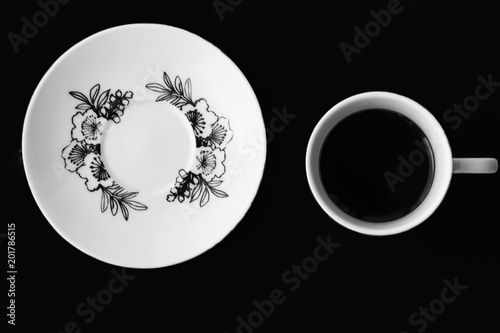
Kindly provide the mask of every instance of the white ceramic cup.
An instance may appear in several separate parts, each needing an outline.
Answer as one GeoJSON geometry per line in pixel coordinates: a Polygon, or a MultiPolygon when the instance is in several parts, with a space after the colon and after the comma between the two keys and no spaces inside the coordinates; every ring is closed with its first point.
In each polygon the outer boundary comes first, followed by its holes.
{"type": "Polygon", "coordinates": [[[307,177],[312,193],[321,207],[333,220],[346,227],[357,232],[370,235],[389,235],[404,232],[418,225],[428,218],[437,208],[446,194],[453,173],[495,173],[498,168],[497,160],[493,158],[453,158],[447,138],[443,129],[431,113],[422,106],[409,98],[389,92],[374,91],[360,94],[350,97],[340,102],[328,111],[318,123],[313,131],[308,144],[306,156],[306,169],[307,177]],[[420,127],[429,141],[434,156],[434,173],[432,182],[425,198],[414,210],[402,217],[388,222],[378,223],[367,222],[355,218],[345,213],[330,200],[322,184],[319,164],[320,154],[324,141],[334,127],[346,117],[359,111],[369,109],[385,109],[397,112],[407,117],[420,127]]]}

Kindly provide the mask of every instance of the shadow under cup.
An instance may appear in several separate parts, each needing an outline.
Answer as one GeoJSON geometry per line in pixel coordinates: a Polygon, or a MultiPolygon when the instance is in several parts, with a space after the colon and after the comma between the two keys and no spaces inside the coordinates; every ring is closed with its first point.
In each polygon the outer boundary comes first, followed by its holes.
{"type": "Polygon", "coordinates": [[[348,215],[361,221],[378,223],[394,221],[407,215],[417,208],[427,195],[433,181],[435,160],[430,142],[420,127],[414,122],[400,113],[386,109],[365,109],[353,113],[338,122],[325,137],[320,150],[319,159],[319,169],[321,184],[329,199],[341,210],[348,215]]]}

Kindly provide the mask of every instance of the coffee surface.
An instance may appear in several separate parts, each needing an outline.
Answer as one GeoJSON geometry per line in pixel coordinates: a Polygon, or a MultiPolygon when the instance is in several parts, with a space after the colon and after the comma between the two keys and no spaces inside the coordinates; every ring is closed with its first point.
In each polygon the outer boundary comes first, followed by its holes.
{"type": "Polygon", "coordinates": [[[323,185],[331,200],[347,214],[364,221],[373,222],[387,222],[403,217],[416,208],[425,197],[432,182],[434,167],[432,150],[424,133],[415,123],[406,117],[393,111],[380,109],[370,109],[357,112],[345,118],[331,130],[324,143],[320,155],[320,172],[323,185]]]}

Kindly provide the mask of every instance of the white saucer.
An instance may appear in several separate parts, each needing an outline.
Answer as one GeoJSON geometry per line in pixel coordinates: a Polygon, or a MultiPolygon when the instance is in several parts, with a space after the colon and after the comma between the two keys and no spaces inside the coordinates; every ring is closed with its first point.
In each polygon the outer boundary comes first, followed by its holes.
{"type": "Polygon", "coordinates": [[[256,195],[262,176],[266,157],[265,132],[260,108],[252,88],[236,65],[216,47],[196,35],[174,27],[154,24],[132,24],[105,30],[82,41],[63,54],[46,73],[35,91],[28,108],[23,131],[23,157],[28,181],[36,201],[46,218],[60,235],[83,252],[105,262],[125,267],[150,268],[173,265],[198,256],[222,240],[244,216],[256,195]]]}

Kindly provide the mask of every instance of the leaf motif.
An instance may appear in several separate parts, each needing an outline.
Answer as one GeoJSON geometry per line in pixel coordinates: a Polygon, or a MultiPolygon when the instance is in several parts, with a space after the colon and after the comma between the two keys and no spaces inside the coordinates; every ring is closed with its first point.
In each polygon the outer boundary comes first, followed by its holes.
{"type": "Polygon", "coordinates": [[[148,207],[145,205],[136,201],[125,201],[123,202],[132,208],[132,209],[140,211],[146,210],[148,207]]]}
{"type": "Polygon", "coordinates": [[[69,92],[71,96],[79,100],[88,104],[90,104],[86,96],[80,92],[75,91],[71,91],[69,92]]]}
{"type": "Polygon", "coordinates": [[[199,182],[195,187],[193,190],[192,195],[190,201],[191,202],[192,202],[198,199],[200,196],[202,192],[203,186],[203,182],[199,182]]]}
{"type": "Polygon", "coordinates": [[[224,198],[228,197],[228,194],[221,190],[213,188],[210,187],[210,191],[216,196],[220,198],[224,198]]]}
{"type": "Polygon", "coordinates": [[[109,95],[110,89],[107,90],[101,93],[101,95],[100,95],[96,106],[97,110],[101,109],[102,106],[107,102],[109,95]]]}
{"type": "Polygon", "coordinates": [[[126,221],[128,221],[129,216],[129,212],[127,208],[124,204],[120,204],[120,208],[123,216],[126,221]]]}
{"type": "Polygon", "coordinates": [[[130,200],[138,195],[138,192],[129,192],[115,182],[112,185],[105,188],[102,188],[103,192],[101,199],[101,211],[103,212],[109,208],[114,217],[117,213],[119,207],[125,220],[129,220],[129,210],[128,206],[133,209],[138,210],[146,210],[147,206],[139,202],[130,200]]]}
{"type": "Polygon", "coordinates": [[[174,96],[172,99],[172,101],[170,103],[175,106],[180,108],[189,103],[187,102],[179,96],[174,96]]]}
{"type": "Polygon", "coordinates": [[[182,83],[179,76],[178,75],[175,79],[175,83],[174,87],[176,92],[180,95],[183,95],[183,90],[182,83]]]}
{"type": "Polygon", "coordinates": [[[211,187],[216,187],[220,185],[223,181],[221,180],[213,180],[209,182],[208,181],[208,185],[211,187]]]}
{"type": "Polygon", "coordinates": [[[163,77],[164,81],[166,85],[166,86],[170,88],[170,90],[173,90],[173,86],[171,81],[167,73],[165,72],[164,71],[163,77]]]}
{"type": "Polygon", "coordinates": [[[161,95],[156,98],[156,102],[165,101],[172,95],[166,94],[162,94],[164,95],[161,95]]]}
{"type": "Polygon", "coordinates": [[[146,89],[147,88],[150,90],[161,93],[168,91],[165,87],[160,84],[156,83],[150,83],[146,85],[146,89]]]}
{"type": "Polygon", "coordinates": [[[208,202],[210,198],[210,192],[208,188],[209,187],[205,187],[202,195],[200,201],[200,207],[201,207],[205,206],[208,202]]]}
{"type": "Polygon", "coordinates": [[[138,194],[138,192],[127,192],[129,193],[125,193],[123,196],[124,199],[130,199],[135,198],[138,194]]]}
{"type": "Polygon", "coordinates": [[[108,194],[105,190],[102,190],[101,203],[101,212],[105,212],[107,209],[109,204],[110,198],[108,194]]]}
{"type": "Polygon", "coordinates": [[[125,189],[124,188],[120,186],[115,192],[114,195],[118,197],[121,197],[125,191],[125,189]]]}
{"type": "Polygon", "coordinates": [[[118,204],[118,200],[114,197],[111,197],[110,203],[110,207],[112,215],[115,216],[117,212],[119,203],[118,204]]]}
{"type": "Polygon", "coordinates": [[[85,102],[86,103],[81,103],[76,106],[75,109],[82,110],[87,110],[92,108],[92,106],[85,102]]]}
{"type": "Polygon", "coordinates": [[[113,191],[119,188],[120,186],[115,182],[113,182],[113,184],[111,186],[107,187],[108,190],[113,191]]]}
{"type": "Polygon", "coordinates": [[[97,84],[91,88],[89,96],[92,103],[94,103],[99,93],[100,89],[100,86],[101,85],[97,84]]]}
{"type": "Polygon", "coordinates": [[[187,99],[191,101],[192,99],[192,91],[191,80],[188,78],[185,83],[185,95],[187,98],[187,99]]]}
{"type": "Polygon", "coordinates": [[[183,101],[182,100],[180,96],[174,95],[168,95],[168,96],[163,99],[163,98],[160,100],[164,100],[171,103],[173,105],[177,107],[178,106],[182,106],[188,104],[183,101]]]}

